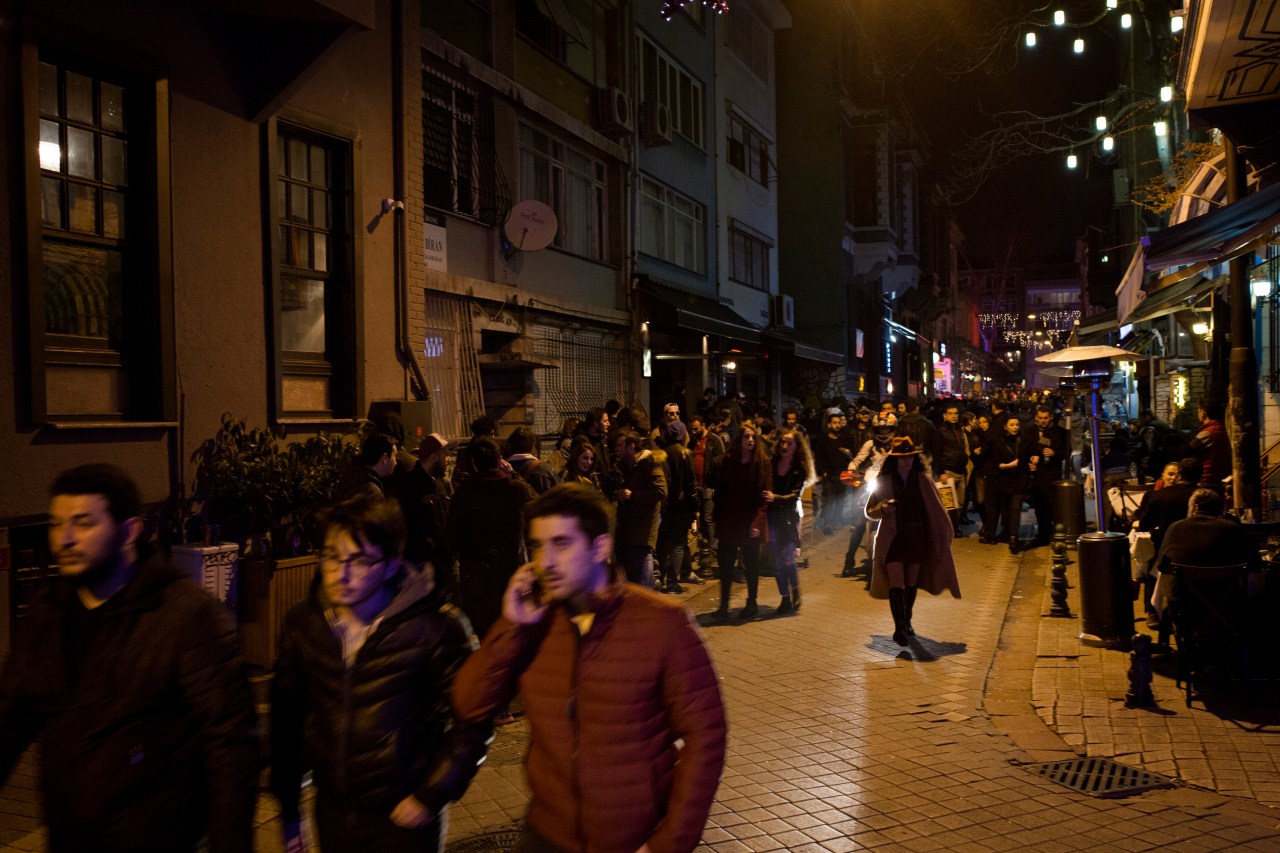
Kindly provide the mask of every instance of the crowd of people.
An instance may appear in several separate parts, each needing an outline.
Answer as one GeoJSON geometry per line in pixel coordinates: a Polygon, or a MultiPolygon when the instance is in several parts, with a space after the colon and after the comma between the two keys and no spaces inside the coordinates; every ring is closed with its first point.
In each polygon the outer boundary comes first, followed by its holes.
{"type": "MultiPolygon", "coordinates": [[[[281,803],[287,849],[300,850],[300,793],[306,772],[315,780],[315,830],[324,851],[442,849],[447,807],[468,788],[496,726],[510,721],[516,695],[533,731],[527,766],[532,797],[521,851],[692,850],[698,843],[724,762],[726,728],[718,682],[704,641],[674,591],[715,578],[720,602],[708,619],[728,622],[734,583],[746,584],[739,622],[761,615],[760,574],[776,580],[778,615],[801,611],[802,497],[810,493],[815,526],[828,536],[848,536],[843,575],[854,576],[870,562],[867,587],[873,598],[888,600],[896,644],[909,645],[916,593],[961,595],[950,545],[976,527],[982,543],[1034,547],[1048,542],[1052,484],[1089,461],[1080,441],[1082,419],[1068,402],[1049,395],[1031,400],[833,401],[827,409],[785,410],[775,423],[765,402],[717,397],[709,389],[686,416],[681,393],[668,399],[655,426],[642,408],[611,402],[568,421],[544,456],[538,435],[521,426],[500,441],[495,421],[478,417],[464,443],[429,434],[410,452],[394,415],[373,423],[324,523],[318,571],[309,596],[286,617],[270,692],[271,789],[281,803]],[[1035,534],[1024,543],[1020,528],[1024,502],[1035,510],[1035,534]]],[[[51,850],[249,851],[261,745],[253,705],[229,615],[144,541],[137,485],[118,467],[88,464],[58,475],[50,492],[50,544],[60,574],[32,603],[0,679],[0,781],[37,736],[51,850]]],[[[1218,404],[1205,400],[1197,433],[1185,437],[1149,414],[1109,429],[1109,449],[1094,473],[1164,478],[1138,515],[1141,530],[1156,536],[1171,526],[1187,491],[1221,489],[1230,462],[1218,404]]]]}

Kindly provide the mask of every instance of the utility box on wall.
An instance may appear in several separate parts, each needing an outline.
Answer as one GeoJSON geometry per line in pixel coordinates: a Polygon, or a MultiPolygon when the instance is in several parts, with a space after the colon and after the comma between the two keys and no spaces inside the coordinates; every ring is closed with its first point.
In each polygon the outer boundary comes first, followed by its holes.
{"type": "Polygon", "coordinates": [[[380,400],[370,403],[368,415],[370,420],[374,420],[378,414],[389,411],[399,415],[404,427],[406,449],[413,450],[424,437],[434,431],[432,424],[432,401],[380,400]]]}

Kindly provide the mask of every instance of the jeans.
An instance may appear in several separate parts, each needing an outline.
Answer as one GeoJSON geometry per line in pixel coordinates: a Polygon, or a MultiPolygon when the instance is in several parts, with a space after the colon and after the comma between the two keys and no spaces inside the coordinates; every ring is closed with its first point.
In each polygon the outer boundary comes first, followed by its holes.
{"type": "Polygon", "coordinates": [[[798,543],[791,542],[783,543],[774,540],[769,543],[769,548],[772,559],[775,575],[780,597],[794,599],[798,598],[798,575],[796,561],[798,543]]]}
{"type": "Polygon", "coordinates": [[[666,582],[675,582],[681,577],[688,547],[688,537],[693,518],[688,512],[670,511],[664,513],[660,524],[655,558],[657,572],[660,579],[666,582]]]}
{"type": "Polygon", "coordinates": [[[616,554],[623,567],[627,581],[650,588],[654,587],[654,551],[647,545],[625,545],[616,547],[616,554]]]}
{"type": "Polygon", "coordinates": [[[713,518],[715,506],[714,501],[714,489],[701,486],[698,490],[699,503],[697,525],[698,523],[699,543],[700,548],[707,551],[715,552],[718,547],[715,525],[713,518]]]}

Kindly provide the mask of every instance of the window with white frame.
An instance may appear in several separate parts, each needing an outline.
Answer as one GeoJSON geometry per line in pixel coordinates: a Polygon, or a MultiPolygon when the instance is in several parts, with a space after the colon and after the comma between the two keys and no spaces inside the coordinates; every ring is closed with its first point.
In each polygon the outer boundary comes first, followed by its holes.
{"type": "Polygon", "coordinates": [[[699,273],[706,273],[705,226],[705,206],[649,178],[641,178],[639,248],[641,252],[699,273]]]}
{"type": "Polygon", "coordinates": [[[653,42],[641,35],[639,39],[640,71],[640,98],[642,103],[655,102],[666,105],[670,113],[673,131],[700,148],[704,146],[704,113],[702,84],[683,69],[653,42]]]}
{"type": "Polygon", "coordinates": [[[770,32],[768,27],[746,8],[739,4],[733,9],[733,13],[727,16],[726,43],[733,55],[740,59],[755,76],[765,83],[769,82],[770,32]]]}
{"type": "Polygon", "coordinates": [[[599,261],[607,261],[606,218],[606,168],[603,163],[523,123],[519,128],[520,168],[519,182],[521,198],[539,200],[549,205],[556,214],[558,226],[553,245],[575,254],[599,261]]]}
{"type": "Polygon", "coordinates": [[[767,293],[770,287],[769,264],[769,251],[771,243],[731,222],[729,232],[729,278],[735,282],[767,293]]]}
{"type": "Polygon", "coordinates": [[[734,112],[730,111],[728,117],[726,158],[729,165],[739,170],[763,186],[767,186],[769,181],[769,153],[770,145],[767,139],[734,112]]]}

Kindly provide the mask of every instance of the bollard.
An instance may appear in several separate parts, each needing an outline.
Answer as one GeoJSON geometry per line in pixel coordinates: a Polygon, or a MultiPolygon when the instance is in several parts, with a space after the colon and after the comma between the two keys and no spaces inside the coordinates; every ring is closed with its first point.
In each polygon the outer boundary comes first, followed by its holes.
{"type": "Polygon", "coordinates": [[[1050,584],[1051,590],[1050,594],[1052,603],[1049,616],[1059,618],[1070,618],[1072,615],[1067,604],[1068,584],[1066,577],[1067,556],[1066,533],[1064,525],[1057,523],[1051,547],[1052,558],[1051,579],[1050,584]]]}
{"type": "Polygon", "coordinates": [[[1139,633],[1134,635],[1131,641],[1132,649],[1129,655],[1130,661],[1128,676],[1130,686],[1126,696],[1125,706],[1132,708],[1154,706],[1156,702],[1151,688],[1152,678],[1151,639],[1148,635],[1139,633]]]}

